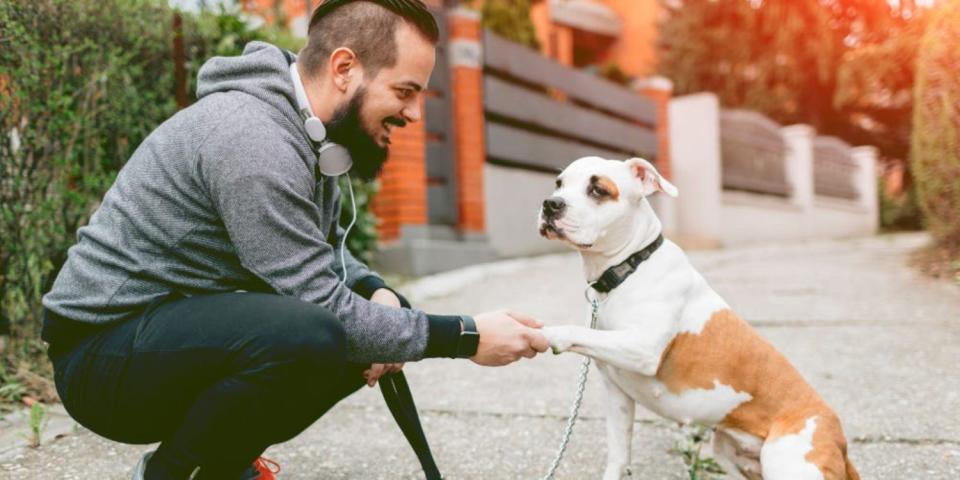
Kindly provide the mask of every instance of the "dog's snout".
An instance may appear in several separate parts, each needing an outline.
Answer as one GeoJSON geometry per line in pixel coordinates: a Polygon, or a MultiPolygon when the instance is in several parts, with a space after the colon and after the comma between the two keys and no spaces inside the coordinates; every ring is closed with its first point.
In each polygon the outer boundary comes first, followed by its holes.
{"type": "Polygon", "coordinates": [[[565,204],[564,200],[560,197],[555,196],[547,199],[543,202],[542,208],[545,216],[551,217],[556,215],[563,211],[565,204]]]}

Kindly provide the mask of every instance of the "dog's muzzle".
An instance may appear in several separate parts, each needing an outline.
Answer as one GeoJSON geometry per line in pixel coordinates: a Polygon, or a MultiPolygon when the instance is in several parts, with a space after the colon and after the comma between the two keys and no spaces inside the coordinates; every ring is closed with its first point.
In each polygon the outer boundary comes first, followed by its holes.
{"type": "Polygon", "coordinates": [[[566,208],[565,200],[561,197],[554,196],[543,201],[542,208],[543,219],[551,222],[562,216],[566,208]]]}

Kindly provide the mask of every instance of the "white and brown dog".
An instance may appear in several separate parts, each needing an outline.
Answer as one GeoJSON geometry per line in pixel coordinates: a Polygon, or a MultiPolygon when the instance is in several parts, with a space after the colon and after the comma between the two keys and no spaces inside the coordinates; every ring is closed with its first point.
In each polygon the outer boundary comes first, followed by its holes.
{"type": "MultiPolygon", "coordinates": [[[[679,246],[667,240],[608,294],[599,293],[599,316],[596,329],[573,326],[548,327],[543,330],[554,352],[572,351],[595,359],[607,389],[607,433],[608,453],[604,480],[620,479],[628,465],[635,406],[638,402],[659,415],[685,424],[694,423],[715,428],[713,450],[719,461],[750,479],[781,480],[857,480],[859,476],[847,457],[847,445],[838,417],[781,353],[738,317],[692,266],[679,246]]],[[[676,197],[677,191],[649,162],[638,158],[622,161],[587,156],[572,163],[557,177],[555,194],[544,201],[540,216],[540,235],[561,240],[580,250],[587,281],[596,282],[604,272],[654,243],[661,235],[662,226],[646,198],[657,190],[676,197]]]]}

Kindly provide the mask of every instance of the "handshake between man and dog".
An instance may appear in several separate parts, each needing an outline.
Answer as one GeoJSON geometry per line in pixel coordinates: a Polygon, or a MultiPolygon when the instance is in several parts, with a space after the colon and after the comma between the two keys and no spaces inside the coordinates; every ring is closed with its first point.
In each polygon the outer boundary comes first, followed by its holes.
{"type": "Polygon", "coordinates": [[[715,428],[713,446],[715,455],[728,472],[737,471],[750,480],[856,480],[860,477],[847,457],[847,443],[838,417],[781,353],[738,317],[692,266],[679,246],[662,238],[661,225],[646,197],[658,191],[674,197],[679,193],[649,162],[638,158],[621,161],[586,156],[573,162],[557,177],[555,193],[543,202],[539,222],[540,235],[565,242],[580,251],[586,276],[599,299],[597,329],[571,326],[547,327],[542,330],[555,353],[569,351],[595,358],[607,389],[607,461],[604,480],[620,479],[629,461],[635,403],[639,403],[663,417],[683,423],[695,423],[715,428]]]}

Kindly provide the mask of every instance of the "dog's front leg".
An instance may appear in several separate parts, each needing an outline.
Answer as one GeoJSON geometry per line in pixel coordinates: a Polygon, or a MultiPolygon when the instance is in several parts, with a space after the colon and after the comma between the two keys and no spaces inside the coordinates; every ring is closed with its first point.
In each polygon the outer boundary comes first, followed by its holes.
{"type": "Polygon", "coordinates": [[[662,353],[673,337],[672,331],[634,328],[619,330],[599,330],[575,326],[558,326],[556,327],[544,327],[542,330],[555,354],[570,351],[582,354],[622,369],[648,376],[654,376],[659,368],[662,353]]]}
{"type": "Polygon", "coordinates": [[[624,392],[609,376],[603,367],[600,367],[607,393],[607,409],[606,416],[607,438],[607,463],[602,480],[621,480],[630,459],[631,445],[634,422],[635,401],[624,392]]]}

